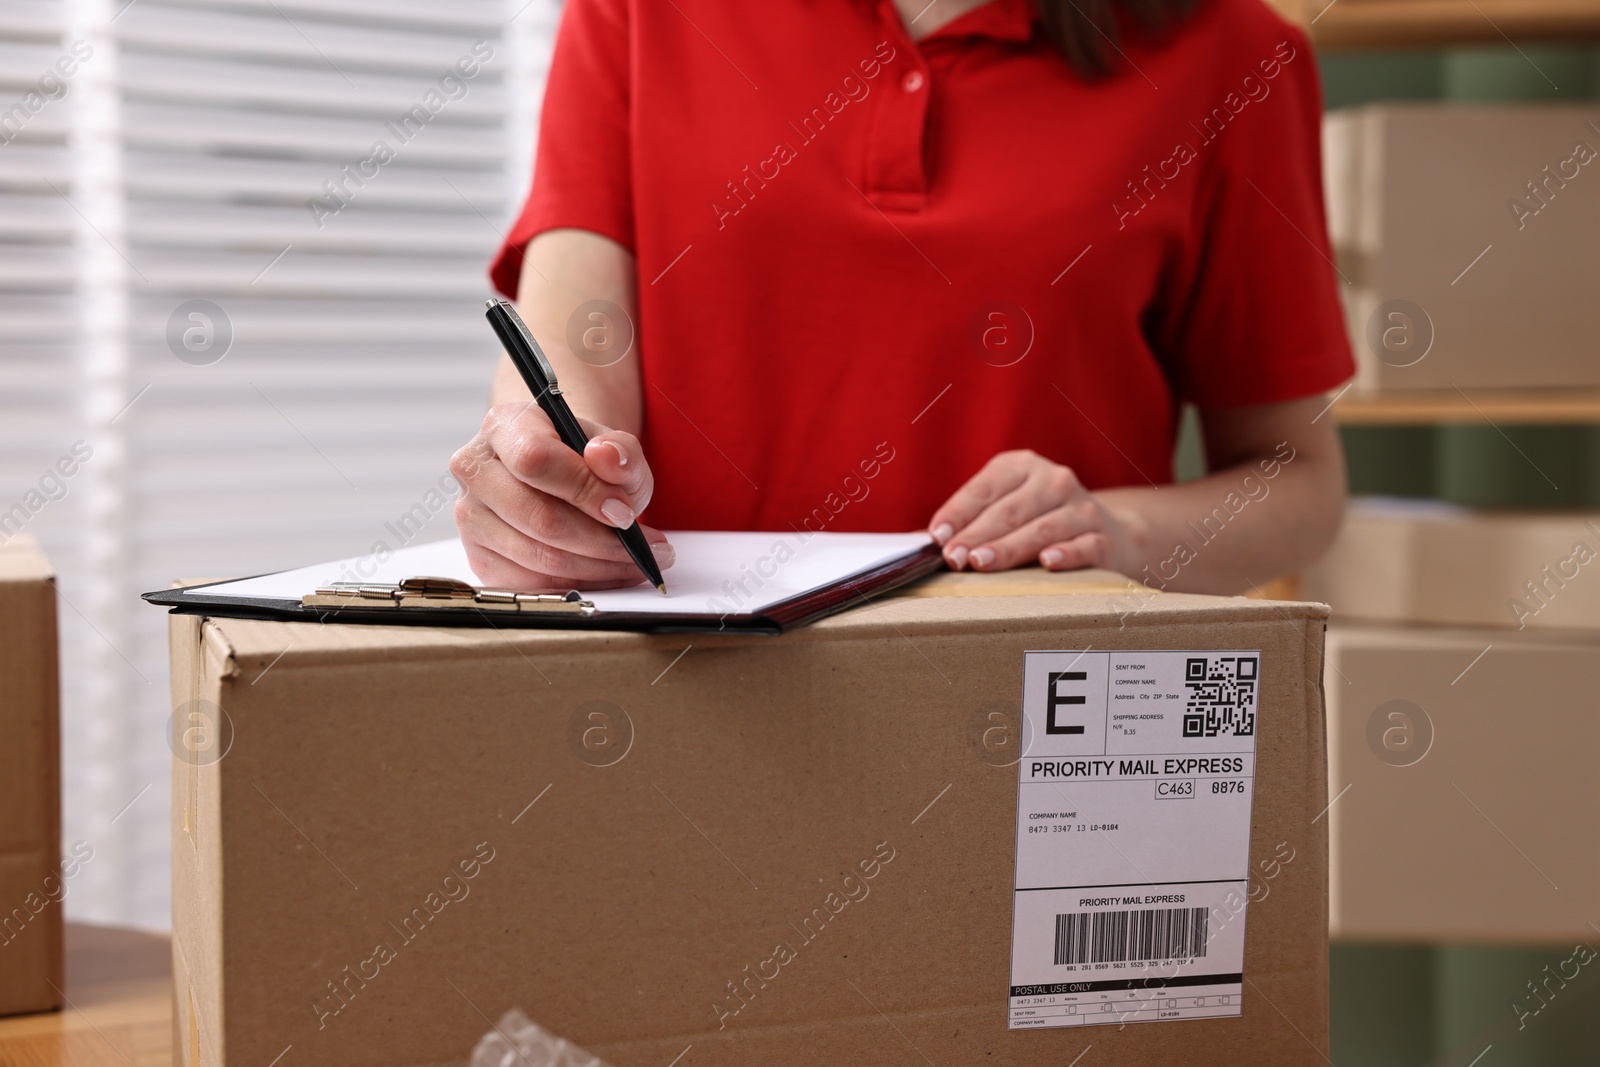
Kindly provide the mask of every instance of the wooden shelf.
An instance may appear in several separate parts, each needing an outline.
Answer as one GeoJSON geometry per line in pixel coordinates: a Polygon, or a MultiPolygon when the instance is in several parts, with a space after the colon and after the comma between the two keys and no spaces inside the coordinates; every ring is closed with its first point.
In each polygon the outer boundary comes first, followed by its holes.
{"type": "Polygon", "coordinates": [[[1307,26],[1317,46],[1324,50],[1427,46],[1480,43],[1503,43],[1507,40],[1600,39],[1600,0],[1332,0],[1272,0],[1285,15],[1307,26]]]}
{"type": "Polygon", "coordinates": [[[171,946],[169,937],[137,931],[67,922],[65,931],[67,1008],[60,1011],[0,1018],[0,1064],[13,1067],[86,1067],[90,1065],[141,1067],[173,1067],[171,946]]]}
{"type": "Polygon", "coordinates": [[[1496,425],[1600,423],[1600,390],[1571,390],[1483,392],[1405,393],[1361,394],[1351,389],[1334,404],[1332,413],[1341,425],[1418,425],[1492,423],[1496,425]]]}

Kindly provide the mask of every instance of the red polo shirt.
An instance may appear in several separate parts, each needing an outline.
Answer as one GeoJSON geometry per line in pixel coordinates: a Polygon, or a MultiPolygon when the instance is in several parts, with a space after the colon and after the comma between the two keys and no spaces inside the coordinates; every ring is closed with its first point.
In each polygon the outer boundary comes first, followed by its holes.
{"type": "Polygon", "coordinates": [[[1036,28],[1027,0],[993,0],[913,44],[889,0],[567,0],[549,76],[532,195],[491,272],[500,291],[515,295],[522,247],[535,233],[566,226],[598,232],[633,250],[639,264],[636,357],[642,359],[646,452],[658,482],[647,520],[664,528],[892,530],[924,527],[935,508],[997,452],[1026,447],[1072,467],[1089,488],[1169,482],[1180,403],[1210,408],[1280,402],[1330,389],[1353,373],[1325,237],[1319,163],[1320,92],[1306,38],[1256,0],[1208,0],[1169,42],[1123,41],[1126,60],[1109,79],[1088,83],[1066,66],[1036,28]]]}

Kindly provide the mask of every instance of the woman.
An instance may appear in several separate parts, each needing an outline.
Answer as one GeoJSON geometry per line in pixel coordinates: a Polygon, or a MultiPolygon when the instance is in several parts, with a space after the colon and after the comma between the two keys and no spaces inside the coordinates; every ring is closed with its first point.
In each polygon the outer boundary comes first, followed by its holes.
{"type": "MultiPolygon", "coordinates": [[[[504,358],[483,427],[452,463],[465,488],[455,513],[472,565],[485,583],[523,588],[629,586],[641,578],[610,530],[645,514],[665,529],[930,530],[954,569],[1109,567],[1160,588],[1233,593],[1306,565],[1331,541],[1343,510],[1343,459],[1323,394],[1352,374],[1321,211],[1318,81],[1306,39],[1257,0],[726,0],[567,0],[548,82],[532,193],[491,274],[519,303],[594,439],[581,457],[563,447],[504,358]],[[1198,406],[1209,475],[1181,485],[1170,484],[1182,402],[1198,406]]],[[[674,551],[654,527],[646,531],[664,567],[674,551]]]]}

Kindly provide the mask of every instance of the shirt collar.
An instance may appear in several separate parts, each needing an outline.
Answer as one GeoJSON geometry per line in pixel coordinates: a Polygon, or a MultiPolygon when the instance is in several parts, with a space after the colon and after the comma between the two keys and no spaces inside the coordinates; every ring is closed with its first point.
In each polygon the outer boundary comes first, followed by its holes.
{"type": "MultiPolygon", "coordinates": [[[[1032,38],[1036,16],[1033,0],[988,0],[984,4],[958,17],[927,36],[919,44],[944,39],[957,39],[971,37],[985,37],[998,40],[1024,42],[1032,38]]],[[[866,4],[880,7],[885,18],[900,18],[891,0],[861,0],[866,4]]]]}
{"type": "Polygon", "coordinates": [[[1034,10],[1030,0],[987,0],[989,1],[946,24],[923,40],[932,40],[941,38],[986,37],[1003,41],[1027,41],[1032,37],[1034,26],[1034,10]]]}

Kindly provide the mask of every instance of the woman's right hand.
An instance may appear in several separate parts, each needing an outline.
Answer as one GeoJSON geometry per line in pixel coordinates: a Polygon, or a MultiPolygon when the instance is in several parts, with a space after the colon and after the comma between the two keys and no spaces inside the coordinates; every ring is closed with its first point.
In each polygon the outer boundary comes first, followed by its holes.
{"type": "MultiPolygon", "coordinates": [[[[581,457],[561,440],[545,413],[532,401],[515,401],[491,408],[474,438],[453,456],[449,467],[462,488],[453,513],[471,567],[485,586],[526,591],[621,588],[646,580],[613,531],[628,528],[649,503],[653,490],[653,477],[636,436],[579,419],[591,439],[581,457]]],[[[659,530],[641,527],[661,569],[671,567],[675,552],[659,530]]]]}

